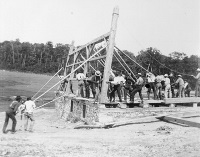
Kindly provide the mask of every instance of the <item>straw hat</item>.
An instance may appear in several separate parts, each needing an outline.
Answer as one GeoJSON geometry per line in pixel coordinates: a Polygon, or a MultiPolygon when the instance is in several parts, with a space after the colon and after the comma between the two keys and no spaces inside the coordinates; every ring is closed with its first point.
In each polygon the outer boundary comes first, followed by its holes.
{"type": "Polygon", "coordinates": [[[196,71],[200,72],[200,68],[199,67],[196,71]]]}
{"type": "Polygon", "coordinates": [[[165,74],[164,77],[168,77],[168,74],[165,74]]]}
{"type": "Polygon", "coordinates": [[[182,75],[178,75],[178,77],[182,77],[182,75]]]}
{"type": "Polygon", "coordinates": [[[98,69],[95,73],[96,76],[101,76],[101,73],[98,69]]]}
{"type": "Polygon", "coordinates": [[[143,74],[139,73],[137,74],[141,76],[143,74]]]}

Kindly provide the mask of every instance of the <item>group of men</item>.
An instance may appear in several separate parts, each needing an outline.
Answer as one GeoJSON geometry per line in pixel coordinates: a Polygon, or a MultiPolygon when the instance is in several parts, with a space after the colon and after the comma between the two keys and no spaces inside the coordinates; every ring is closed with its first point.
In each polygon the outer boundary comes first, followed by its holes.
{"type": "Polygon", "coordinates": [[[21,96],[16,96],[15,100],[11,102],[11,103],[8,107],[8,108],[5,113],[5,121],[3,127],[3,133],[8,133],[7,127],[8,125],[9,119],[11,119],[13,123],[12,124],[11,134],[12,133],[14,134],[16,131],[16,126],[17,122],[16,117],[15,117],[18,112],[20,115],[20,119],[23,120],[24,118],[24,130],[27,131],[33,132],[33,128],[35,120],[33,114],[33,112],[36,107],[35,103],[31,99],[31,97],[28,97],[26,101],[23,101],[21,96]],[[31,120],[31,123],[29,129],[28,131],[28,123],[29,119],[31,120]]]}
{"type": "MultiPolygon", "coordinates": [[[[148,72],[144,78],[141,73],[138,73],[137,76],[136,76],[130,72],[128,72],[126,76],[122,72],[112,71],[110,73],[110,77],[108,82],[108,98],[110,102],[114,102],[115,100],[115,93],[117,93],[120,102],[122,102],[122,94],[124,98],[124,101],[127,101],[127,97],[129,94],[130,98],[130,102],[134,102],[134,98],[136,93],[139,93],[140,98],[142,103],[143,101],[142,90],[144,86],[146,87],[147,91],[147,96],[149,100],[150,98],[150,93],[153,92],[153,99],[161,100],[165,98],[186,97],[190,97],[190,91],[192,90],[190,85],[186,80],[184,81],[182,77],[182,75],[177,75],[177,78],[173,77],[173,73],[163,75],[159,75],[155,76],[152,72],[148,72]],[[175,94],[175,92],[176,87],[177,88],[177,92],[175,94]]],[[[83,88],[85,85],[85,97],[89,98],[90,96],[90,90],[91,88],[94,98],[97,90],[101,91],[101,84],[103,79],[102,75],[100,71],[97,71],[90,76],[83,76],[83,72],[81,75],[80,73],[76,75],[77,80],[83,80],[79,82],[79,88],[80,86],[82,92],[81,96],[84,97],[84,93],[83,88]],[[84,77],[79,77],[82,76],[84,77]]],[[[191,76],[196,79],[196,83],[195,96],[200,96],[200,70],[198,67],[197,72],[198,73],[196,76],[192,75],[191,76]]]]}

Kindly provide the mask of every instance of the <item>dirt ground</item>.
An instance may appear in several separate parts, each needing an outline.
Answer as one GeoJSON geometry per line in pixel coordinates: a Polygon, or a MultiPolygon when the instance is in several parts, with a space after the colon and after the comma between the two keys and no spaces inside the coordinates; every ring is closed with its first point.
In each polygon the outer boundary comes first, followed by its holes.
{"type": "MultiPolygon", "coordinates": [[[[36,123],[35,124],[35,129],[33,133],[20,130],[22,123],[18,116],[17,132],[14,134],[8,133],[4,134],[0,131],[0,156],[9,157],[30,157],[34,156],[41,157],[69,157],[71,156],[76,157],[81,156],[92,157],[96,156],[101,157],[123,157],[134,157],[175,157],[200,157],[200,132],[199,128],[182,126],[164,122],[160,122],[137,124],[130,125],[107,129],[74,129],[75,126],[80,124],[80,122],[74,123],[69,123],[62,120],[58,120],[54,109],[39,109],[35,114],[36,123]]],[[[3,126],[3,120],[6,113],[0,113],[0,126],[3,126]]],[[[11,121],[10,121],[8,129],[11,128],[11,121]]]]}

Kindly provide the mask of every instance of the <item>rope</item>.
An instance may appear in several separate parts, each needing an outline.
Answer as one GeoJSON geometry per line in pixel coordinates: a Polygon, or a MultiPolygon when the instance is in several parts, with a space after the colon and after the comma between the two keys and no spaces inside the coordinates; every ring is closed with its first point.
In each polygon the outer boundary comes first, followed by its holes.
{"type": "Polygon", "coordinates": [[[91,65],[90,66],[96,73],[96,69],[91,65]]]}
{"type": "MultiPolygon", "coordinates": [[[[61,96],[56,98],[42,105],[35,108],[33,109],[36,110],[42,107],[47,105],[52,102],[64,96],[64,95],[61,96]]],[[[22,114],[20,115],[22,115],[26,114],[24,113],[22,114]]]]}
{"type": "Polygon", "coordinates": [[[147,72],[150,72],[147,70],[139,64],[134,60],[127,55],[117,47],[115,46],[116,49],[122,53],[136,64],[140,67],[147,72]]]}
{"type": "Polygon", "coordinates": [[[52,77],[49,81],[45,82],[47,83],[35,94],[32,98],[34,98],[46,85],[59,73],[63,68],[63,67],[53,76],[52,77]]]}
{"type": "MultiPolygon", "coordinates": [[[[161,63],[153,57],[151,55],[148,51],[147,51],[154,60],[156,61],[164,67],[172,71],[183,75],[190,76],[192,75],[182,73],[174,70],[168,67],[161,63]]],[[[144,48],[144,47],[133,35],[129,30],[128,33],[128,34],[135,39],[135,41],[142,47],[140,48],[144,48]]],[[[126,30],[128,30],[127,28],[126,30]]]]}
{"type": "Polygon", "coordinates": [[[128,72],[121,62],[117,57],[115,54],[113,54],[114,56],[124,69],[127,73],[128,73],[128,72]]]}
{"type": "Polygon", "coordinates": [[[42,105],[35,108],[35,110],[47,105],[52,102],[64,96],[64,95],[61,96],[56,98],[42,105]]]}
{"type": "Polygon", "coordinates": [[[161,63],[156,59],[147,51],[147,52],[153,59],[166,68],[177,73],[188,76],[192,76],[191,75],[182,73],[174,70],[167,67],[163,64],[161,63]]]}
{"type": "Polygon", "coordinates": [[[69,74],[64,77],[57,83],[45,92],[34,100],[35,101],[41,97],[48,92],[62,81],[65,79],[77,70],[83,65],[97,54],[102,50],[108,46],[106,45],[107,46],[103,47],[96,52],[86,60],[82,63],[75,69],[69,74]]]}
{"type": "MultiPolygon", "coordinates": [[[[128,68],[131,73],[132,73],[134,77],[136,77],[132,71],[123,59],[117,51],[115,51],[123,62],[128,68]]],[[[126,70],[126,69],[125,68],[125,70],[126,70]]]]}

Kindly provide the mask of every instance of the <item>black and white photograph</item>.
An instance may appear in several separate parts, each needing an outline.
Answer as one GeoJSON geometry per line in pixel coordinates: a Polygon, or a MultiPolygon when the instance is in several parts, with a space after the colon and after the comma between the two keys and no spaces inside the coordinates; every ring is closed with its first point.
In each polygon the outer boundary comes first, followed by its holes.
{"type": "Polygon", "coordinates": [[[0,0],[0,128],[0,157],[200,157],[200,0],[194,0],[0,0]]]}

